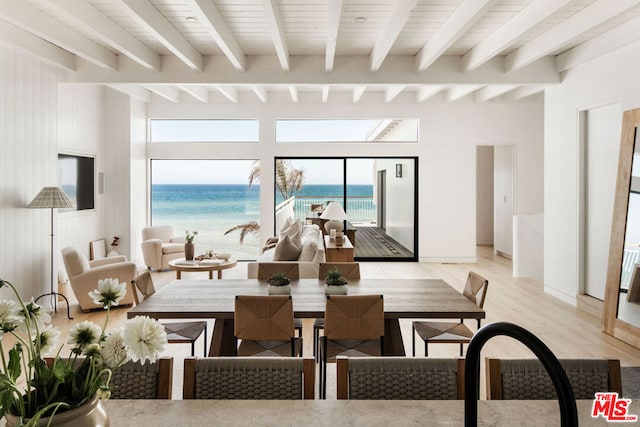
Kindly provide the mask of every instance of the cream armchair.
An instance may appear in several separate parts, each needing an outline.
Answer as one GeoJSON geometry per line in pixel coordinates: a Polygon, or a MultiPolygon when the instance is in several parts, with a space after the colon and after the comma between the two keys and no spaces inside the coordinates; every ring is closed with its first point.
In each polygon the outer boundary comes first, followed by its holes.
{"type": "Polygon", "coordinates": [[[104,258],[92,261],[87,261],[86,257],[80,253],[73,247],[67,247],[62,250],[62,256],[72,289],[79,303],[81,309],[84,311],[104,307],[94,303],[88,293],[97,288],[99,279],[112,278],[119,280],[120,283],[127,283],[127,293],[119,305],[133,305],[134,299],[131,284],[136,275],[136,265],[132,262],[127,262],[125,256],[117,256],[104,258]]]}
{"type": "Polygon", "coordinates": [[[158,271],[169,269],[168,263],[172,260],[180,258],[184,258],[184,245],[186,242],[185,237],[175,237],[173,227],[169,226],[153,226],[142,229],[142,250],[145,264],[149,269],[153,268],[158,271]]]}

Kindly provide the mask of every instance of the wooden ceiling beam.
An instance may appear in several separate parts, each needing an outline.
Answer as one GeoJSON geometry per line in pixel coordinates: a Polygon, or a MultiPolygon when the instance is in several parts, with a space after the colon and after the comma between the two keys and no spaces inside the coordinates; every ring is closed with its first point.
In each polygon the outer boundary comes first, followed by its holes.
{"type": "Polygon", "coordinates": [[[116,55],[112,52],[42,12],[38,9],[23,1],[2,1],[0,8],[0,18],[58,47],[99,66],[113,71],[118,69],[118,60],[116,55]]]}
{"type": "Polygon", "coordinates": [[[229,60],[238,71],[245,71],[245,54],[239,46],[218,10],[212,1],[208,0],[187,0],[192,11],[229,60]]]}
{"type": "Polygon", "coordinates": [[[122,9],[132,17],[178,58],[190,68],[197,71],[202,71],[203,67],[203,57],[148,0],[118,0],[118,4],[122,6],[122,9]]]}
{"type": "Polygon", "coordinates": [[[528,65],[541,58],[552,53],[581,35],[602,24],[620,14],[640,4],[640,0],[617,0],[613,2],[609,0],[598,0],[591,4],[534,39],[528,42],[506,57],[505,62],[506,71],[512,71],[528,65]]]}

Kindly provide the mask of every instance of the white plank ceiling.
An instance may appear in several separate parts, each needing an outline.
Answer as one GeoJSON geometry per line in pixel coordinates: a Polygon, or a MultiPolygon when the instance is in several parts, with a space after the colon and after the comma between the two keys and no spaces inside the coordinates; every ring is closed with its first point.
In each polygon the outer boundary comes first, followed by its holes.
{"type": "Polygon", "coordinates": [[[541,92],[545,86],[561,83],[561,73],[640,39],[640,0],[77,0],[0,0],[0,40],[69,71],[69,81],[107,85],[147,101],[178,102],[265,102],[286,95],[290,102],[303,102],[304,94],[312,94],[316,102],[327,102],[333,94],[344,94],[355,103],[367,92],[379,92],[384,103],[410,99],[422,103],[438,95],[447,102],[455,102],[462,98],[475,102],[512,101],[541,92]]]}

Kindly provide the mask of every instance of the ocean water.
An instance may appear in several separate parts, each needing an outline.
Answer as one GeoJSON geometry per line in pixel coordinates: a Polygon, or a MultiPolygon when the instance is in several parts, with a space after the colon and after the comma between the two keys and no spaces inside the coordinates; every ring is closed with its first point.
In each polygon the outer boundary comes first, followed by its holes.
{"type": "MultiPolygon", "coordinates": [[[[172,225],[179,236],[188,231],[196,230],[199,234],[195,237],[196,255],[211,249],[217,252],[232,253],[234,257],[240,260],[257,259],[261,245],[258,234],[248,233],[241,245],[239,241],[239,230],[223,235],[228,230],[235,226],[253,221],[259,222],[259,186],[250,187],[244,184],[224,185],[194,184],[157,184],[152,186],[151,202],[152,225],[172,225]]],[[[299,195],[299,209],[312,201],[321,200],[341,200],[342,185],[305,185],[299,195]]],[[[358,204],[358,216],[370,216],[375,219],[375,211],[365,201],[373,195],[373,187],[368,185],[348,186],[348,196],[358,198],[352,200],[358,204]],[[364,215],[361,207],[363,203],[367,204],[364,215]]],[[[355,205],[351,210],[348,203],[347,210],[356,212],[355,205]]],[[[276,203],[282,201],[278,194],[276,203]]]]}

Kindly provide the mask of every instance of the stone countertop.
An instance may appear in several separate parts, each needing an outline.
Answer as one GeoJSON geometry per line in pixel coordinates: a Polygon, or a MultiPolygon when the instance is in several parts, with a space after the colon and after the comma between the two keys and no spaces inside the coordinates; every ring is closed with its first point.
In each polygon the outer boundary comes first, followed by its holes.
{"type": "MultiPolygon", "coordinates": [[[[135,425],[172,426],[201,426],[205,425],[246,426],[288,426],[292,425],[313,426],[379,426],[384,427],[430,425],[464,426],[464,401],[343,401],[330,400],[284,401],[233,401],[189,400],[155,401],[111,400],[104,403],[113,426],[135,425]]],[[[559,425],[559,407],[557,401],[480,401],[478,407],[478,426],[548,426],[559,425]]],[[[591,417],[592,401],[577,401],[580,426],[603,426],[610,425],[602,416],[596,419],[591,417]]],[[[632,402],[629,414],[640,415],[640,403],[632,402]]]]}

